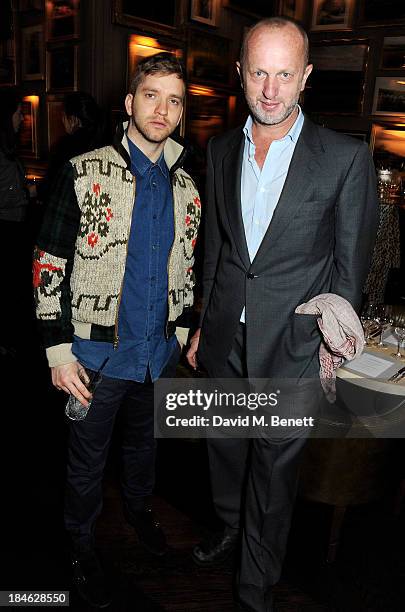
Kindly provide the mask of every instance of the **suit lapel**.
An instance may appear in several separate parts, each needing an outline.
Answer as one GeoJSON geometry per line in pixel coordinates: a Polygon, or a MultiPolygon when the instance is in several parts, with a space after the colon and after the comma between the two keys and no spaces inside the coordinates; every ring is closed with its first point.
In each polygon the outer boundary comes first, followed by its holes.
{"type": "Polygon", "coordinates": [[[241,206],[241,175],[244,145],[244,136],[242,130],[237,132],[235,137],[223,159],[223,179],[224,197],[225,205],[232,233],[234,237],[235,244],[241,258],[246,268],[250,268],[250,262],[243,222],[241,206]]]}
{"type": "Polygon", "coordinates": [[[320,158],[323,153],[323,148],[314,124],[305,118],[304,124],[293,154],[283,189],[266,233],[255,257],[255,262],[280,238],[287,228],[292,217],[305,200],[306,196],[319,173],[321,166],[320,158]]]}

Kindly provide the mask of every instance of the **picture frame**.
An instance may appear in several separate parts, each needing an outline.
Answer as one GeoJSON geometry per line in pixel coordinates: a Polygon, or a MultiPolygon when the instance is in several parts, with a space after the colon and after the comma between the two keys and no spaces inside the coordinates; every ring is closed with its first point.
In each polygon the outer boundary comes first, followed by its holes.
{"type": "Polygon", "coordinates": [[[188,88],[186,102],[186,128],[185,135],[194,151],[193,160],[193,177],[201,188],[205,184],[206,176],[206,149],[210,138],[225,131],[234,125],[234,118],[236,106],[236,95],[232,94],[210,87],[193,83],[188,88]]]}
{"type": "Polygon", "coordinates": [[[203,83],[226,86],[229,86],[230,76],[230,40],[226,38],[198,30],[190,30],[187,63],[187,71],[189,80],[198,83],[203,83]]]}
{"type": "Polygon", "coordinates": [[[370,147],[376,167],[389,167],[398,170],[402,170],[403,161],[405,157],[405,123],[376,122],[372,124],[370,142],[370,147]]]}
{"type": "Polygon", "coordinates": [[[277,14],[281,16],[294,19],[297,21],[302,21],[304,20],[307,4],[304,0],[278,0],[277,7],[277,14]]]}
{"type": "Polygon", "coordinates": [[[405,23],[405,4],[399,0],[361,0],[359,15],[359,25],[375,27],[405,23]]]}
{"type": "Polygon", "coordinates": [[[34,25],[36,26],[25,27],[21,29],[21,80],[39,80],[44,79],[45,75],[44,66],[44,33],[42,25],[34,25]]]}
{"type": "Polygon", "coordinates": [[[46,69],[47,81],[46,86],[47,92],[64,92],[77,90],[78,74],[78,45],[56,45],[47,50],[46,59],[46,69]]]}
{"type": "Polygon", "coordinates": [[[156,11],[156,4],[145,2],[135,2],[132,0],[112,0],[112,21],[117,24],[127,26],[138,29],[145,29],[149,31],[156,32],[173,34],[175,28],[177,24],[178,4],[178,0],[167,0],[159,5],[159,11],[156,11]],[[156,21],[156,14],[159,13],[159,22],[156,21]]]}
{"type": "Polygon", "coordinates": [[[211,26],[216,27],[218,26],[220,6],[219,8],[219,0],[191,0],[190,16],[191,20],[205,24],[211,26]]]}
{"type": "Polygon", "coordinates": [[[78,39],[80,33],[79,22],[80,0],[46,0],[46,35],[47,41],[57,41],[78,39]]]}
{"type": "Polygon", "coordinates": [[[133,73],[134,73],[137,63],[141,60],[161,52],[166,52],[173,53],[177,58],[182,59],[183,55],[183,50],[179,47],[169,43],[162,42],[155,38],[145,36],[138,34],[130,34],[128,40],[127,74],[127,87],[129,87],[133,73]]]}
{"type": "Polygon", "coordinates": [[[66,133],[65,129],[62,122],[62,116],[64,108],[63,97],[52,95],[48,97],[47,104],[47,116],[48,138],[48,150],[51,150],[53,147],[66,133]]]}
{"type": "Polygon", "coordinates": [[[13,37],[11,39],[0,41],[0,86],[12,86],[17,84],[16,73],[15,46],[15,41],[13,37]]]}
{"type": "Polygon", "coordinates": [[[383,38],[383,44],[381,56],[380,69],[385,70],[405,70],[405,36],[389,36],[383,38]]]}
{"type": "Polygon", "coordinates": [[[24,116],[24,120],[21,126],[19,134],[19,151],[23,157],[38,158],[39,156],[38,133],[38,118],[39,96],[35,95],[24,96],[21,103],[21,109],[24,116]]]}
{"type": "Polygon", "coordinates": [[[376,77],[372,111],[372,115],[403,116],[405,119],[405,77],[397,77],[376,77]]]}
{"type": "Polygon", "coordinates": [[[43,13],[44,9],[45,0],[18,0],[18,7],[19,13],[43,13]]]}
{"type": "Polygon", "coordinates": [[[304,107],[307,112],[314,113],[347,115],[352,114],[357,115],[363,113],[367,62],[369,51],[368,39],[339,39],[337,40],[326,40],[313,43],[310,54],[310,63],[314,63],[314,68],[308,80],[304,95],[304,107]]]}
{"type": "Polygon", "coordinates": [[[268,0],[249,0],[249,3],[245,0],[225,0],[223,6],[226,8],[242,14],[254,17],[260,17],[271,16],[272,7],[268,0]],[[246,7],[248,3],[248,9],[246,7]]]}
{"type": "Polygon", "coordinates": [[[352,27],[353,14],[355,5],[355,0],[338,0],[334,2],[330,0],[313,0],[312,5],[311,31],[344,30],[350,30],[352,27]]]}
{"type": "Polygon", "coordinates": [[[0,19],[2,34],[0,41],[0,86],[12,86],[17,84],[16,63],[16,46],[14,20],[14,15],[13,4],[11,0],[3,0],[0,4],[0,19]]]}

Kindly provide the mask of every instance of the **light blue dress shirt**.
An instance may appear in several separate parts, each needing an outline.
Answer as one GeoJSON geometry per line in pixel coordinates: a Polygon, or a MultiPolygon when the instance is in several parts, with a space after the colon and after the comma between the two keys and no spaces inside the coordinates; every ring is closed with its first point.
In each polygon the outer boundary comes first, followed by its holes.
{"type": "MultiPolygon", "coordinates": [[[[268,228],[282,191],[296,144],[304,122],[304,117],[298,104],[298,117],[289,131],[283,138],[272,142],[267,153],[262,169],[260,169],[255,159],[255,145],[253,141],[252,132],[253,121],[250,114],[244,127],[245,140],[241,176],[241,201],[242,215],[246,239],[250,260],[253,261],[268,228]]],[[[241,322],[245,322],[245,308],[241,316],[241,322]]]]}

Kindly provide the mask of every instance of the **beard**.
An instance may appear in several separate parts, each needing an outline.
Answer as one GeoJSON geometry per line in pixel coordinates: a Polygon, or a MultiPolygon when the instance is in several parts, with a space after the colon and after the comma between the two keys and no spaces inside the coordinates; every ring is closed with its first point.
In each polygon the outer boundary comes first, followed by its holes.
{"type": "Polygon", "coordinates": [[[298,97],[287,106],[283,105],[284,107],[277,115],[273,114],[269,111],[265,111],[260,105],[260,101],[251,99],[246,99],[248,106],[253,117],[259,124],[264,125],[277,125],[281,123],[287,119],[293,113],[296,108],[297,104],[299,98],[298,97]]]}
{"type": "Polygon", "coordinates": [[[154,128],[142,125],[138,122],[134,116],[131,116],[131,121],[134,128],[141,134],[143,138],[149,142],[153,143],[158,144],[166,140],[171,134],[175,130],[171,130],[168,125],[166,129],[157,131],[155,132],[154,128]]]}

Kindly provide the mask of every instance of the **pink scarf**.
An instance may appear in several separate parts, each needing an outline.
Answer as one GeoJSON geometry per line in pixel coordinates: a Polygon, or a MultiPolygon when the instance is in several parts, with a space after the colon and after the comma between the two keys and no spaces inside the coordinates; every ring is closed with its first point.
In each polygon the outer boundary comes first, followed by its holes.
{"type": "Polygon", "coordinates": [[[349,302],[340,296],[332,293],[326,293],[319,295],[300,305],[295,309],[295,313],[319,315],[317,320],[318,326],[323,336],[323,341],[319,349],[320,373],[321,383],[327,399],[332,404],[336,398],[336,371],[345,360],[351,360],[363,353],[364,345],[364,334],[360,320],[349,302]]]}

